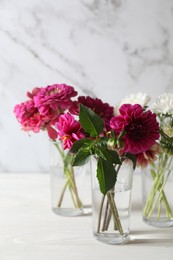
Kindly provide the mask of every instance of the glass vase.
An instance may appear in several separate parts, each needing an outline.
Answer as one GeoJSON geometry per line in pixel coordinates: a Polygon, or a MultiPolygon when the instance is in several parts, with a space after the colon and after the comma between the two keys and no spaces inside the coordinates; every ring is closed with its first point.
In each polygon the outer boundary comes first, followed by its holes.
{"type": "Polygon", "coordinates": [[[173,225],[173,155],[169,155],[167,152],[162,152],[159,156],[157,160],[146,168],[143,172],[142,183],[143,212],[143,218],[144,222],[152,226],[159,227],[168,227],[173,225]]]}
{"type": "Polygon", "coordinates": [[[61,142],[57,141],[50,141],[50,166],[51,188],[51,195],[52,209],[54,213],[59,215],[66,216],[76,216],[88,214],[91,214],[91,194],[89,166],[87,164],[83,166],[77,167],[72,167],[73,158],[73,154],[66,150],[63,150],[61,142]]]}
{"type": "Polygon", "coordinates": [[[96,159],[92,157],[91,161],[92,185],[92,203],[93,225],[93,235],[98,241],[103,242],[109,244],[121,244],[125,243],[129,241],[130,225],[131,198],[131,194],[133,177],[133,167],[131,162],[124,162],[118,170],[117,168],[118,173],[117,180],[114,188],[108,191],[106,195],[103,195],[100,191],[99,184],[96,175],[96,159]]]}

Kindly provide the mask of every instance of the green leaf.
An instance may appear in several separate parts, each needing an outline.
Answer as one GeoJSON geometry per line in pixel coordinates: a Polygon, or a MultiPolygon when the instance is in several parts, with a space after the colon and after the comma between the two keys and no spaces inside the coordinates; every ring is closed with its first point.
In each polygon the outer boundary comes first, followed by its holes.
{"type": "Polygon", "coordinates": [[[81,166],[88,162],[90,155],[90,150],[88,149],[83,148],[85,149],[80,149],[76,155],[74,159],[73,166],[81,166]]]}
{"type": "Polygon", "coordinates": [[[89,108],[81,104],[80,105],[80,111],[79,116],[80,122],[83,128],[86,132],[90,134],[90,136],[94,137],[98,136],[103,132],[104,124],[102,118],[96,114],[89,108]]]}
{"type": "Polygon", "coordinates": [[[84,139],[81,139],[75,142],[70,150],[71,153],[75,153],[78,152],[79,149],[85,146],[89,146],[93,141],[87,138],[82,138],[84,139]]]}
{"type": "Polygon", "coordinates": [[[113,131],[111,131],[110,134],[111,137],[115,139],[116,139],[115,132],[113,131]]]}
{"type": "Polygon", "coordinates": [[[127,158],[131,160],[133,164],[133,168],[135,171],[136,165],[136,156],[134,154],[128,153],[124,156],[127,158]]]}
{"type": "Polygon", "coordinates": [[[99,137],[99,139],[97,141],[98,144],[101,145],[99,144],[103,145],[107,145],[107,141],[109,140],[109,137],[105,136],[101,137],[99,137]]]}
{"type": "Polygon", "coordinates": [[[108,161],[101,158],[98,159],[97,168],[97,177],[99,182],[100,190],[105,196],[107,192],[114,187],[116,181],[117,175],[116,171],[115,170],[115,166],[114,168],[113,164],[108,161]]]}
{"type": "Polygon", "coordinates": [[[106,147],[102,146],[100,146],[98,152],[98,156],[100,156],[104,159],[109,161],[113,164],[122,164],[118,154],[116,151],[110,150],[106,147]]]}

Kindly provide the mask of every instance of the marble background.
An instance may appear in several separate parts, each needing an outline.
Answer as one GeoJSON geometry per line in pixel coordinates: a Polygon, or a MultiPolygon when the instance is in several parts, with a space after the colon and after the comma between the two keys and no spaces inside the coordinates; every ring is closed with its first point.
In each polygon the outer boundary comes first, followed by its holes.
{"type": "Polygon", "coordinates": [[[47,172],[49,149],[47,137],[44,133],[30,135],[21,131],[20,127],[13,114],[14,105],[25,100],[25,93],[36,86],[44,86],[55,83],[66,83],[74,86],[80,94],[87,94],[99,97],[113,106],[128,94],[141,91],[149,93],[153,98],[164,92],[173,92],[173,0],[167,0],[56,0],[0,0],[0,141],[0,172],[47,172]]]}

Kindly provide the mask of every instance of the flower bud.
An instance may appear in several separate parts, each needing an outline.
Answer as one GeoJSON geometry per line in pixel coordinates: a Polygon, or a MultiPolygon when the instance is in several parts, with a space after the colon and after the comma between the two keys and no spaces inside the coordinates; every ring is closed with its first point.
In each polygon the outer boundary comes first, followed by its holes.
{"type": "Polygon", "coordinates": [[[108,141],[108,149],[113,150],[117,149],[116,148],[116,140],[114,138],[110,138],[108,141]]]}
{"type": "Polygon", "coordinates": [[[122,149],[124,146],[124,144],[122,140],[121,139],[117,139],[117,147],[118,149],[122,149]]]}

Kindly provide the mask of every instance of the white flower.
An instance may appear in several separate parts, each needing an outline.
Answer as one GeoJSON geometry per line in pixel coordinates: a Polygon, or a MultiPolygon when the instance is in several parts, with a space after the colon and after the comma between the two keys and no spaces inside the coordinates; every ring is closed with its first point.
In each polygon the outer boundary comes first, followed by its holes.
{"type": "Polygon", "coordinates": [[[114,111],[115,116],[117,114],[118,114],[119,109],[121,105],[126,104],[133,104],[131,105],[139,104],[143,107],[148,105],[148,104],[150,100],[151,99],[149,95],[145,93],[140,92],[135,94],[130,94],[130,95],[125,97],[125,98],[121,100],[120,104],[115,106],[114,111]]]}
{"type": "Polygon", "coordinates": [[[150,96],[145,93],[139,92],[140,93],[132,94],[131,94],[123,99],[120,104],[120,105],[125,104],[132,104],[132,105],[136,104],[140,104],[142,107],[147,106],[147,105],[149,102],[151,98],[150,97],[150,96]]]}
{"type": "Polygon", "coordinates": [[[152,108],[152,109],[156,114],[160,114],[163,115],[163,114],[172,116],[173,114],[173,93],[165,93],[161,95],[156,99],[156,100],[154,104],[153,104],[151,108],[152,108]]]}

